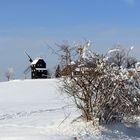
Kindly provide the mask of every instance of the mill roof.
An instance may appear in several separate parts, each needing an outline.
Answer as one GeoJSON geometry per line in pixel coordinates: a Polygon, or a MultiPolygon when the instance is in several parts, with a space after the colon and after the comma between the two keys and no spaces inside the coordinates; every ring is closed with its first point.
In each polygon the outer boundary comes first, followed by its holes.
{"type": "Polygon", "coordinates": [[[31,65],[35,65],[40,59],[43,59],[39,57],[35,59],[34,59],[32,63],[31,64],[31,65]]]}

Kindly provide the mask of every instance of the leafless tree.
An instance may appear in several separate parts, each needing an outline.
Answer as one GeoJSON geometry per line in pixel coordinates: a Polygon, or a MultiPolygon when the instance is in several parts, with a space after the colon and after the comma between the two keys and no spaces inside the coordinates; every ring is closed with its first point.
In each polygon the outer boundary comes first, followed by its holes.
{"type": "Polygon", "coordinates": [[[58,65],[55,71],[55,76],[56,78],[60,78],[61,74],[60,65],[58,65]]]}
{"type": "Polygon", "coordinates": [[[113,66],[115,66],[121,68],[121,67],[126,68],[134,68],[137,61],[137,59],[131,56],[130,57],[130,52],[132,48],[132,47],[128,49],[128,50],[124,48],[124,47],[120,45],[116,45],[116,46],[109,50],[108,53],[108,62],[113,66]]]}
{"type": "Polygon", "coordinates": [[[8,68],[8,69],[5,74],[6,77],[8,81],[13,78],[14,74],[14,72],[13,68],[8,68]]]}

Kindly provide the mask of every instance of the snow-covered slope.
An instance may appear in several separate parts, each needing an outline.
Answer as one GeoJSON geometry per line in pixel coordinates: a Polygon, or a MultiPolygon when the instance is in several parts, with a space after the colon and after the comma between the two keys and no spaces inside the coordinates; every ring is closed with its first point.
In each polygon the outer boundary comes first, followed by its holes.
{"type": "MultiPolygon", "coordinates": [[[[4,82],[0,83],[0,140],[2,139],[7,140],[16,139],[20,140],[21,139],[26,139],[26,140],[30,139],[37,140],[35,139],[44,140],[49,139],[49,137],[51,137],[50,139],[59,139],[58,127],[60,127],[61,123],[65,118],[68,115],[69,111],[68,110],[72,109],[71,104],[68,100],[66,96],[63,96],[59,88],[59,81],[54,79],[47,79],[45,80],[17,80],[8,82],[4,82]]],[[[66,139],[67,136],[61,136],[61,139],[66,139]]]]}
{"type": "Polygon", "coordinates": [[[0,85],[0,93],[1,99],[0,97],[0,102],[25,102],[36,103],[41,102],[45,103],[53,98],[53,99],[60,95],[60,91],[58,87],[59,81],[54,79],[46,79],[42,80],[17,80],[6,82],[1,82],[0,85]]]}
{"type": "Polygon", "coordinates": [[[96,140],[128,139],[126,140],[135,139],[140,139],[140,131],[139,126],[134,128],[128,128],[123,125],[112,126],[104,127],[88,127],[93,124],[81,122],[77,122],[71,123],[78,115],[78,111],[74,107],[74,106],[68,97],[62,93],[59,87],[60,83],[59,80],[53,79],[45,79],[43,80],[18,80],[7,82],[1,82],[0,85],[0,140],[74,140],[75,136],[79,138],[79,140],[91,140],[98,139],[96,140]]]}

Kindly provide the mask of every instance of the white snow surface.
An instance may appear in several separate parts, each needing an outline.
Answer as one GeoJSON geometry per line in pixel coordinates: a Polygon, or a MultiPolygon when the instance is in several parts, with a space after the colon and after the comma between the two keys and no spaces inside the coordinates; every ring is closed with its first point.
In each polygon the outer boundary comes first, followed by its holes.
{"type": "Polygon", "coordinates": [[[130,125],[126,126],[122,124],[111,125],[102,127],[100,126],[93,126],[90,122],[86,124],[83,120],[74,121],[79,115],[79,111],[75,108],[72,102],[65,94],[61,92],[60,88],[60,81],[55,79],[46,79],[42,80],[17,80],[6,82],[1,82],[0,85],[0,140],[76,140],[75,137],[79,140],[117,140],[121,139],[128,140],[140,140],[140,134],[139,121],[138,123],[130,127],[130,125]]]}
{"type": "Polygon", "coordinates": [[[118,48],[114,48],[116,49],[112,49],[108,51],[109,55],[111,53],[120,51],[120,49],[118,48]]]}

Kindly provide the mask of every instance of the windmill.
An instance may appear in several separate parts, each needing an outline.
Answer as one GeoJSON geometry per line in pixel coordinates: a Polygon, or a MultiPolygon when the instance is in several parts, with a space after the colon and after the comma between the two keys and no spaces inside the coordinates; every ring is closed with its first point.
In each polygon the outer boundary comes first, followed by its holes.
{"type": "Polygon", "coordinates": [[[39,58],[39,57],[33,60],[27,52],[25,52],[25,53],[29,59],[30,64],[24,71],[25,77],[30,71],[31,73],[31,77],[32,79],[36,79],[47,78],[48,76],[48,72],[46,68],[46,64],[44,60],[41,58],[39,58]]]}

